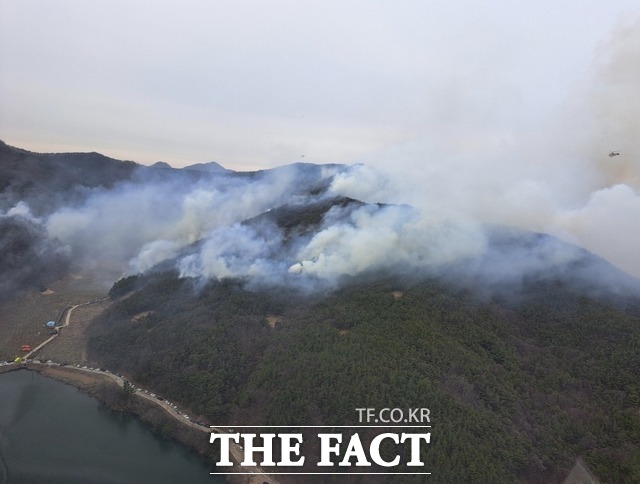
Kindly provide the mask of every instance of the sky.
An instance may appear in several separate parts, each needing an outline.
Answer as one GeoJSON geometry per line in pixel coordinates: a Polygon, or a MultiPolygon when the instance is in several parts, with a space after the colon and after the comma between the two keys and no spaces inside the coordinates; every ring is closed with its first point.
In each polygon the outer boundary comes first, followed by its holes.
{"type": "Polygon", "coordinates": [[[528,129],[555,110],[589,74],[599,51],[617,29],[640,11],[636,0],[613,0],[516,2],[508,0],[400,1],[287,1],[131,1],[88,2],[80,0],[0,0],[0,138],[10,144],[36,151],[94,151],[147,164],[162,160],[176,166],[214,160],[239,171],[279,165],[301,160],[322,163],[361,163],[394,147],[444,138],[454,142],[461,133],[478,143],[500,143],[516,129],[528,129]]]}
{"type": "Polygon", "coordinates": [[[296,162],[365,164],[356,177],[341,184],[344,194],[375,202],[411,203],[435,221],[469,219],[547,232],[591,250],[640,276],[640,115],[640,4],[635,0],[545,0],[530,2],[508,0],[396,1],[357,0],[167,1],[0,0],[0,139],[13,146],[41,152],[93,151],[146,164],[163,161],[177,167],[214,160],[234,170],[254,170],[296,162]],[[614,149],[620,156],[607,156],[614,149]]]}

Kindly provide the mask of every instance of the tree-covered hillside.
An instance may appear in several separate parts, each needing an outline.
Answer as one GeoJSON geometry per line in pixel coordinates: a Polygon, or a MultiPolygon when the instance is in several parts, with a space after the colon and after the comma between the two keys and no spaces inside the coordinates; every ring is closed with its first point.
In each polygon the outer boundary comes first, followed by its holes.
{"type": "MultiPolygon", "coordinates": [[[[430,408],[433,437],[423,458],[439,482],[556,482],[565,477],[579,455],[603,482],[640,482],[640,312],[631,300],[623,306],[587,295],[557,280],[527,285],[517,297],[486,297],[428,278],[409,283],[397,277],[382,276],[354,279],[336,291],[304,296],[292,289],[245,290],[240,281],[226,280],[201,285],[170,272],[129,278],[113,286],[112,295],[121,299],[91,327],[90,352],[103,366],[127,373],[132,379],[188,407],[212,423],[288,425],[357,425],[357,407],[430,408]]],[[[418,478],[407,477],[406,482],[418,482],[418,478]]]]}

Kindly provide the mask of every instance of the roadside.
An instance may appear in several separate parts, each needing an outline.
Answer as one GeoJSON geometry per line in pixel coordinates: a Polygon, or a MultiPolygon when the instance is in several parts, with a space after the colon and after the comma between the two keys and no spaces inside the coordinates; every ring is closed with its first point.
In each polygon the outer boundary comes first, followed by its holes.
{"type": "MultiPolygon", "coordinates": [[[[164,414],[181,427],[197,431],[197,435],[215,433],[227,433],[226,429],[213,428],[203,423],[195,423],[193,418],[181,412],[176,405],[166,400],[161,400],[158,396],[140,388],[132,386],[135,391],[132,396],[137,397],[124,408],[113,400],[122,396],[122,391],[127,380],[107,370],[62,365],[54,362],[43,363],[36,359],[17,364],[5,364],[0,366],[0,373],[25,369],[38,372],[44,376],[69,384],[97,398],[115,410],[130,413],[149,423],[155,428],[167,426],[158,413],[151,412],[152,408],[162,409],[164,414]]],[[[226,470],[225,479],[234,484],[279,484],[277,480],[267,474],[258,466],[242,467],[239,464],[243,458],[243,451],[239,445],[231,443],[230,449],[234,466],[226,470]],[[236,474],[238,473],[250,473],[254,475],[236,474]]],[[[207,455],[209,439],[196,436],[177,429],[171,433],[171,437],[193,448],[203,455],[207,455]]]]}
{"type": "MultiPolygon", "coordinates": [[[[69,276],[43,292],[27,294],[0,309],[0,373],[25,368],[74,386],[102,401],[115,410],[132,413],[150,424],[166,436],[182,442],[203,454],[210,454],[211,448],[208,438],[204,438],[203,433],[225,432],[225,429],[213,429],[203,422],[198,421],[179,409],[177,405],[145,389],[138,388],[131,381],[129,389],[134,397],[124,407],[121,401],[126,379],[107,370],[98,368],[87,358],[85,332],[91,321],[111,304],[104,291],[100,291],[79,276],[69,276]],[[49,334],[44,322],[55,320],[57,333],[49,334]],[[17,349],[22,344],[30,344],[32,349],[21,354],[17,349]],[[7,363],[14,360],[16,355],[21,357],[22,363],[7,363]]],[[[231,454],[235,464],[233,468],[225,470],[227,480],[235,484],[278,484],[278,481],[264,473],[259,467],[240,467],[239,462],[244,458],[241,446],[231,443],[231,454]],[[236,474],[243,472],[251,475],[236,474]]]]}
{"type": "Polygon", "coordinates": [[[78,304],[68,308],[64,315],[60,331],[59,337],[56,337],[36,354],[38,358],[44,361],[50,360],[64,363],[86,365],[94,363],[89,360],[86,353],[86,338],[85,333],[92,320],[112,304],[110,300],[106,298],[94,299],[82,304],[78,304]],[[72,325],[69,319],[72,313],[72,325]]]}
{"type": "MultiPolygon", "coordinates": [[[[21,349],[21,345],[28,345],[34,349],[50,337],[49,330],[45,327],[45,323],[52,320],[57,323],[66,307],[105,297],[109,287],[104,283],[74,273],[53,283],[43,292],[24,293],[0,305],[0,361],[12,360],[17,356],[23,357],[25,353],[21,349]]],[[[54,346],[50,347],[63,353],[52,353],[48,359],[72,363],[81,363],[86,356],[82,353],[85,344],[81,334],[92,318],[88,312],[85,316],[78,317],[78,328],[71,328],[69,342],[59,349],[54,346]]],[[[104,310],[105,306],[99,310],[104,310]]]]}

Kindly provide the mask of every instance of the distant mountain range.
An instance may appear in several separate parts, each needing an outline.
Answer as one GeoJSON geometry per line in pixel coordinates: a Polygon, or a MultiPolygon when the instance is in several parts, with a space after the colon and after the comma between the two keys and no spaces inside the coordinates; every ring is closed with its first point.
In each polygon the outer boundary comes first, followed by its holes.
{"type": "MultiPolygon", "coordinates": [[[[121,161],[96,153],[36,153],[10,146],[0,140],[0,249],[3,255],[0,265],[0,300],[23,288],[42,288],[69,269],[72,259],[77,256],[76,247],[70,246],[67,241],[51,235],[51,215],[80,210],[97,198],[121,191],[132,193],[155,184],[171,184],[171,188],[182,187],[186,192],[193,186],[195,190],[217,185],[215,180],[224,179],[226,183],[245,183],[279,173],[282,169],[251,172],[237,172],[226,169],[214,162],[198,164],[179,169],[162,162],[147,166],[128,161],[121,161]]],[[[318,193],[327,190],[328,180],[318,178],[321,166],[299,164],[294,184],[298,194],[309,192],[318,193]]],[[[104,223],[103,218],[111,211],[116,218],[115,208],[107,202],[94,215],[96,226],[104,223]]],[[[93,232],[96,228],[87,226],[83,233],[93,232]]],[[[165,197],[159,188],[155,197],[165,197]]],[[[166,215],[161,212],[156,215],[161,219],[166,215]]],[[[102,252],[95,257],[106,257],[102,252]]],[[[277,210],[266,217],[273,217],[277,210]]]]}
{"type": "Polygon", "coordinates": [[[119,183],[152,174],[158,170],[174,175],[187,173],[193,178],[198,178],[198,171],[215,172],[226,172],[226,170],[216,163],[199,164],[179,170],[161,161],[151,166],[141,165],[132,161],[120,161],[95,152],[87,153],[37,153],[10,146],[0,140],[0,209],[8,209],[18,200],[28,201],[35,213],[46,212],[63,203],[78,202],[86,195],[87,189],[98,188],[108,189],[119,183]]]}

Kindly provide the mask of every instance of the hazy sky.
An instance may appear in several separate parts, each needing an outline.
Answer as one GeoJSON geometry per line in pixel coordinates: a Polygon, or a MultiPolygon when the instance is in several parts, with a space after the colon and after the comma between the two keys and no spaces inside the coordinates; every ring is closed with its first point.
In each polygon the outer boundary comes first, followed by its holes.
{"type": "Polygon", "coordinates": [[[640,275],[640,35],[640,2],[636,0],[447,0],[354,0],[172,1],[0,0],[0,140],[33,151],[97,151],[113,157],[147,163],[166,161],[177,167],[211,160],[240,171],[296,162],[367,164],[339,183],[341,192],[367,201],[409,203],[420,210],[427,223],[476,221],[507,224],[550,233],[591,250],[632,273],[640,275]],[[611,150],[621,151],[617,158],[607,157],[611,150]]]}
{"type": "Polygon", "coordinates": [[[298,161],[353,163],[375,159],[400,147],[467,142],[480,151],[490,151],[553,114],[591,74],[599,52],[616,31],[640,13],[638,0],[544,0],[535,2],[507,0],[399,1],[350,0],[170,1],[0,0],[0,140],[35,151],[98,151],[111,156],[146,163],[162,160],[177,166],[213,160],[238,170],[278,165],[298,161]]]}

